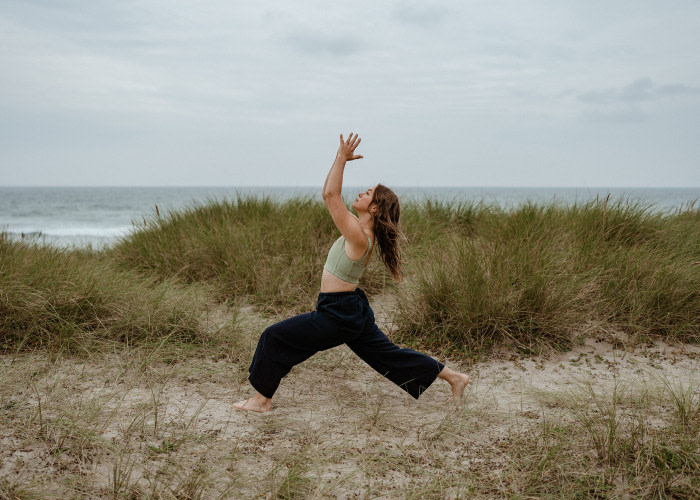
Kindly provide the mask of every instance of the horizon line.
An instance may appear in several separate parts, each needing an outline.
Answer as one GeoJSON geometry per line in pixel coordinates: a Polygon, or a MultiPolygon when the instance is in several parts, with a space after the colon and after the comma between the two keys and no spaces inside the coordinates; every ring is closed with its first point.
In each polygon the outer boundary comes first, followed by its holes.
{"type": "MultiPolygon", "coordinates": [[[[611,186],[590,186],[582,185],[574,186],[552,185],[527,186],[503,185],[401,185],[394,184],[391,188],[402,189],[406,188],[415,189],[491,189],[495,188],[502,189],[700,189],[700,185],[694,186],[680,186],[676,185],[662,186],[617,185],[611,186]]],[[[313,185],[258,185],[254,184],[244,185],[211,185],[204,185],[0,185],[0,189],[5,188],[166,188],[204,188],[227,189],[265,188],[280,189],[321,189],[321,186],[313,185]]],[[[365,185],[348,184],[342,187],[360,187],[365,185]]]]}

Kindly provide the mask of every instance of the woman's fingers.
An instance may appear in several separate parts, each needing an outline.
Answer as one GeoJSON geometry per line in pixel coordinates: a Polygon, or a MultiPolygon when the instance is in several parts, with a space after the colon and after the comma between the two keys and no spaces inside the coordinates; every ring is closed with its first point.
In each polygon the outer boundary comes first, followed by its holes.
{"type": "MultiPolygon", "coordinates": [[[[350,152],[354,151],[358,147],[361,142],[361,138],[359,138],[359,134],[355,134],[354,132],[351,132],[346,140],[344,139],[343,134],[340,134],[340,138],[341,148],[345,147],[349,148],[350,152]]],[[[362,158],[361,156],[355,156],[350,159],[355,159],[362,158]]]]}
{"type": "Polygon", "coordinates": [[[361,141],[360,137],[359,139],[359,134],[355,134],[351,132],[346,142],[347,145],[351,147],[357,147],[361,141]]]}

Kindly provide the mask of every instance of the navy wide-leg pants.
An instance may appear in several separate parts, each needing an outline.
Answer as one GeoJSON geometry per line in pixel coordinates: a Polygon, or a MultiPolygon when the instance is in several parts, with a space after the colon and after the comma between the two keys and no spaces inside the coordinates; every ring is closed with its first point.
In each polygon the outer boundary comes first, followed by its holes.
{"type": "Polygon", "coordinates": [[[249,379],[253,387],[265,397],[272,398],[282,379],[296,365],[307,359],[317,352],[345,344],[371,367],[417,399],[423,391],[429,387],[443,368],[443,364],[426,355],[410,349],[400,348],[391,342],[377,326],[366,295],[359,287],[352,292],[319,293],[316,310],[287,319],[268,327],[261,336],[249,369],[249,379]]]}

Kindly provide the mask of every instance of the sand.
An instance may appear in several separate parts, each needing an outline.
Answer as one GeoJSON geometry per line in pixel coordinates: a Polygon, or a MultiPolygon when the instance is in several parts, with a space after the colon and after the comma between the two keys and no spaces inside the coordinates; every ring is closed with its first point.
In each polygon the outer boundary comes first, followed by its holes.
{"type": "MultiPolygon", "coordinates": [[[[119,350],[82,359],[60,356],[49,359],[42,353],[1,356],[0,497],[35,495],[42,497],[160,496],[165,498],[270,497],[326,497],[357,498],[500,496],[530,491],[517,471],[522,462],[515,445],[525,446],[546,426],[574,422],[570,401],[578,400],[590,405],[614,393],[626,395],[624,408],[630,409],[635,397],[645,393],[656,402],[646,421],[650,430],[671,426],[673,410],[660,395],[666,387],[691,387],[691,397],[698,397],[700,347],[695,345],[633,345],[621,335],[599,334],[581,340],[571,351],[524,358],[509,352],[495,353],[492,359],[469,366],[441,358],[449,367],[467,372],[472,379],[463,402],[451,403],[449,385],[439,380],[417,401],[370,369],[345,346],[321,353],[294,369],[283,382],[273,401],[274,411],[264,415],[232,409],[231,403],[249,396],[252,390],[246,380],[247,362],[260,332],[271,320],[246,307],[238,319],[247,335],[240,361],[227,354],[144,363],[146,354],[119,350]]],[[[373,300],[380,326],[390,333],[389,301],[373,300]]],[[[625,497],[628,486],[620,479],[612,496],[625,497]]],[[[594,442],[580,457],[595,462],[594,442]]]]}

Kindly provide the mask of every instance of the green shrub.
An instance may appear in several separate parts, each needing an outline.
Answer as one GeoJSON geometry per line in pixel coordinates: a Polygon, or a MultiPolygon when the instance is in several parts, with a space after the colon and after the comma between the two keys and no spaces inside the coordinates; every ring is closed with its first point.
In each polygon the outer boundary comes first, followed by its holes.
{"type": "Polygon", "coordinates": [[[39,347],[64,348],[70,351],[78,351],[94,340],[103,340],[134,344],[153,341],[167,337],[173,342],[195,342],[201,333],[200,318],[204,308],[206,295],[202,287],[180,288],[172,278],[158,283],[136,273],[118,270],[108,261],[91,252],[61,249],[10,240],[6,235],[0,233],[0,349],[4,351],[39,347]]]}
{"type": "MultiPolygon", "coordinates": [[[[571,205],[526,203],[511,209],[481,203],[411,202],[402,205],[406,264],[406,282],[398,288],[395,340],[472,357],[502,342],[526,353],[538,352],[544,344],[566,349],[579,335],[597,331],[624,331],[638,339],[657,337],[694,342],[700,339],[700,212],[692,206],[663,214],[634,202],[605,199],[571,205]]],[[[76,332],[108,332],[111,338],[147,337],[175,331],[182,339],[198,335],[195,317],[203,310],[203,289],[212,290],[218,301],[251,300],[261,308],[277,312],[309,310],[315,301],[328,248],[339,234],[321,200],[301,198],[280,202],[268,198],[240,197],[232,201],[212,201],[163,215],[156,213],[113,247],[97,253],[55,249],[3,241],[2,329],[15,337],[50,330],[49,338],[73,337],[76,332]]],[[[371,294],[397,290],[376,253],[360,285],[371,294]]],[[[41,336],[32,335],[33,343],[42,343],[41,336]]]]}
{"type": "MultiPolygon", "coordinates": [[[[410,284],[402,290],[396,317],[397,339],[407,343],[471,356],[498,343],[509,343],[525,352],[537,351],[544,343],[564,349],[592,322],[605,330],[621,330],[642,337],[661,336],[677,340],[697,342],[700,336],[700,215],[692,206],[674,213],[658,213],[633,203],[605,199],[571,206],[526,204],[508,211],[493,207],[482,207],[471,214],[469,230],[441,228],[428,239],[424,239],[410,284]]],[[[442,217],[430,216],[432,220],[449,219],[454,208],[446,206],[442,217]]],[[[417,216],[413,224],[420,225],[417,216]]]]}
{"type": "MultiPolygon", "coordinates": [[[[110,253],[123,268],[152,272],[164,279],[175,276],[188,282],[208,282],[215,285],[220,299],[247,296],[264,308],[275,310],[286,308],[305,310],[313,306],[320,285],[321,273],[328,251],[334,239],[340,235],[322,202],[308,198],[299,198],[280,203],[268,198],[239,198],[234,201],[214,201],[149,219],[133,233],[120,241],[110,253]]],[[[375,263],[365,274],[362,286],[370,292],[382,289],[390,280],[388,273],[375,263]]]]}

